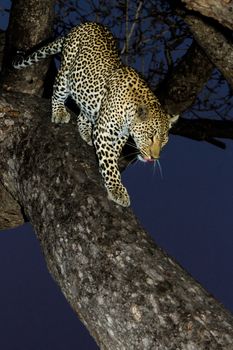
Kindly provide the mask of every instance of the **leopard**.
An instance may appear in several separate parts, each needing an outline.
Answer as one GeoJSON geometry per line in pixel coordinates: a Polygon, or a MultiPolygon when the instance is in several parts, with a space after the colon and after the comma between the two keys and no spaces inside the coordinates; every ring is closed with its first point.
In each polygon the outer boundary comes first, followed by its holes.
{"type": "Polygon", "coordinates": [[[144,78],[133,68],[123,63],[115,37],[107,27],[94,22],[86,22],[75,27],[66,35],[58,38],[30,54],[18,57],[13,62],[14,69],[19,69],[29,66],[51,55],[61,53],[61,63],[53,86],[52,103],[52,123],[69,123],[71,116],[65,105],[69,96],[74,100],[80,111],[77,117],[77,126],[81,137],[89,146],[94,146],[97,157],[99,168],[109,199],[121,206],[126,207],[130,206],[130,197],[122,182],[118,164],[122,149],[130,136],[133,140],[138,154],[138,159],[145,162],[155,162],[159,159],[161,150],[168,141],[169,130],[178,119],[179,115],[171,115],[164,109],[144,78]]]}

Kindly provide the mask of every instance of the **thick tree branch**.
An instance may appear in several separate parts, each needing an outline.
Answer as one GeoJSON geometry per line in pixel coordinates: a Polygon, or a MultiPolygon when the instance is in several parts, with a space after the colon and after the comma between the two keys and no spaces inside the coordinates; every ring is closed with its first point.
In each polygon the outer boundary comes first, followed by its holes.
{"type": "MultiPolygon", "coordinates": [[[[204,85],[209,78],[214,67],[211,62],[197,43],[194,41],[192,45],[177,67],[167,75],[166,79],[159,85],[156,91],[156,94],[167,111],[172,114],[181,114],[193,104],[198,94],[202,89],[204,85]]],[[[183,136],[199,141],[205,141],[221,148],[225,148],[225,144],[221,141],[215,138],[219,138],[233,139],[233,120],[228,120],[196,119],[188,119],[180,118],[178,123],[173,128],[170,133],[183,136]]]]}
{"type": "Polygon", "coordinates": [[[222,148],[225,148],[225,144],[215,138],[233,139],[233,121],[229,120],[221,120],[203,119],[205,118],[197,119],[190,119],[180,118],[179,123],[177,123],[171,131],[172,134],[183,136],[199,141],[205,141],[222,148]]]}
{"type": "Polygon", "coordinates": [[[185,3],[188,9],[197,11],[201,13],[203,15],[207,17],[212,17],[224,26],[225,26],[233,30],[233,5],[232,0],[221,0],[223,1],[215,0],[180,0],[185,3]]]}
{"type": "Polygon", "coordinates": [[[194,41],[193,43],[183,58],[175,69],[168,73],[166,77],[158,87],[155,93],[159,98],[162,104],[170,114],[181,114],[195,102],[196,97],[210,77],[214,66],[199,45],[194,41]]]}
{"type": "Polygon", "coordinates": [[[183,19],[189,26],[190,30],[199,46],[201,47],[209,59],[221,72],[232,88],[233,86],[233,49],[232,36],[230,31],[221,26],[216,22],[212,21],[205,17],[201,16],[197,13],[185,11],[183,6],[179,1],[171,2],[171,6],[173,6],[176,14],[183,18],[183,19]]]}
{"type": "Polygon", "coordinates": [[[76,128],[72,124],[60,126],[51,124],[49,120],[49,102],[22,95],[5,94],[1,98],[0,103],[9,110],[1,120],[3,135],[0,146],[0,154],[1,180],[23,206],[35,229],[40,242],[50,271],[60,286],[67,299],[96,340],[101,349],[154,349],[173,350],[177,348],[189,349],[231,349],[233,340],[233,320],[229,313],[218,303],[197,283],[160,249],[156,246],[138,224],[130,209],[126,209],[118,206],[108,200],[100,178],[93,149],[80,141],[76,128]]]}

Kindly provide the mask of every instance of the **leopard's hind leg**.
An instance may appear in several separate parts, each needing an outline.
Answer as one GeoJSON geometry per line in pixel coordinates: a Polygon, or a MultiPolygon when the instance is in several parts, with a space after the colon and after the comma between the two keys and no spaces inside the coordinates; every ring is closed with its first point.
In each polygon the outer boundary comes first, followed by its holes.
{"type": "Polygon", "coordinates": [[[92,129],[93,127],[91,122],[88,118],[82,110],[78,116],[78,118],[77,122],[80,135],[85,142],[91,146],[93,145],[92,138],[92,129]]]}

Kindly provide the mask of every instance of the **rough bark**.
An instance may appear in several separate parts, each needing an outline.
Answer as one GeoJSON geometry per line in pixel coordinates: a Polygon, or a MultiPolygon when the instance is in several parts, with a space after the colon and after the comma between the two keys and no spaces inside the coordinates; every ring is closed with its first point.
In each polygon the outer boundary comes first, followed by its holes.
{"type": "Polygon", "coordinates": [[[185,3],[188,9],[197,11],[201,13],[202,15],[213,18],[223,25],[231,29],[233,29],[233,1],[231,0],[180,0],[184,3],[185,3]]]}
{"type": "Polygon", "coordinates": [[[139,225],[130,209],[126,209],[118,206],[108,200],[97,169],[95,154],[92,148],[81,141],[76,129],[72,124],[60,126],[51,124],[49,120],[49,102],[26,96],[27,95],[3,94],[0,100],[0,104],[9,110],[1,119],[2,134],[0,152],[1,180],[24,208],[34,227],[41,244],[49,270],[56,280],[67,299],[96,340],[101,349],[152,349],[171,350],[178,349],[232,349],[233,335],[233,320],[229,313],[216,301],[176,263],[155,245],[139,225]]]}
{"type": "Polygon", "coordinates": [[[4,187],[0,182],[0,230],[3,229],[7,229],[16,227],[23,224],[24,222],[24,217],[23,217],[20,205],[17,202],[4,187]]]}

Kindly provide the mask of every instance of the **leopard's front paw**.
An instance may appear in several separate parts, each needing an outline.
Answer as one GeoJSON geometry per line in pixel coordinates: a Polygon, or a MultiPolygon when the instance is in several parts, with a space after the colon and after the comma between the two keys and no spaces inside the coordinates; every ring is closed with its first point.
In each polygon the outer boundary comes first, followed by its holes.
{"type": "Polygon", "coordinates": [[[126,189],[123,185],[119,185],[113,188],[109,189],[108,190],[108,198],[111,200],[124,207],[126,207],[130,206],[130,199],[128,193],[126,189]]]}
{"type": "Polygon", "coordinates": [[[52,116],[52,122],[57,123],[68,123],[70,120],[70,114],[65,108],[61,108],[55,111],[53,111],[52,116]]]}

